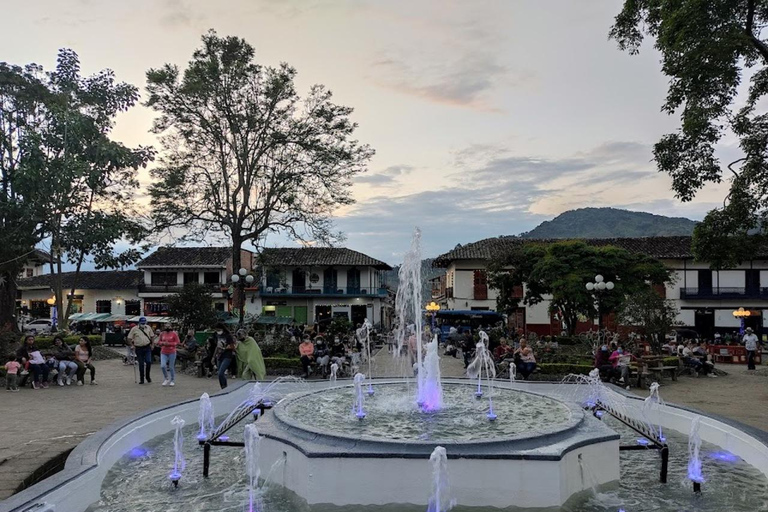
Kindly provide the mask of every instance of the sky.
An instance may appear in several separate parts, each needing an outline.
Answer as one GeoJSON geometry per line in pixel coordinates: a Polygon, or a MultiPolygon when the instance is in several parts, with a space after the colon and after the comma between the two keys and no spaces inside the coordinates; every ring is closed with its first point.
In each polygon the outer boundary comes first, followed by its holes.
{"type": "MultiPolygon", "coordinates": [[[[706,187],[692,203],[679,203],[671,192],[669,176],[658,173],[652,160],[652,145],[664,134],[676,130],[677,119],[660,112],[668,81],[660,71],[659,54],[647,43],[636,57],[622,52],[606,37],[622,0],[376,0],[46,0],[5,3],[0,44],[0,60],[20,64],[35,62],[53,68],[58,48],[69,47],[79,54],[84,75],[111,67],[118,78],[144,89],[146,71],[170,62],[184,68],[207,29],[244,38],[255,47],[258,62],[273,66],[286,61],[298,70],[297,87],[301,93],[318,83],[329,87],[337,103],[354,107],[353,120],[360,125],[355,137],[377,150],[367,172],[356,178],[352,191],[357,203],[335,213],[336,226],[347,236],[344,245],[395,265],[403,258],[415,225],[423,231],[423,255],[432,257],[463,244],[489,237],[521,233],[572,208],[610,206],[698,220],[726,196],[724,185],[706,187]]],[[[140,105],[119,116],[113,137],[131,146],[160,144],[149,131],[154,113],[140,105]]],[[[271,239],[269,245],[292,245],[295,241],[271,239]]],[[[721,154],[734,151],[727,139],[720,148],[721,154]]],[[[151,181],[147,170],[139,174],[144,187],[151,181]]]]}

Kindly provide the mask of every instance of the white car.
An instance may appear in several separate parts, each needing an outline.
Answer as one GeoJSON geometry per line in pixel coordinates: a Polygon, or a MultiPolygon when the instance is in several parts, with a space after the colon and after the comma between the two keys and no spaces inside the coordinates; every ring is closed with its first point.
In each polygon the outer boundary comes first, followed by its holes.
{"type": "Polygon", "coordinates": [[[36,335],[39,334],[47,334],[52,332],[53,324],[52,319],[38,319],[30,322],[26,324],[24,328],[24,332],[36,335]]]}

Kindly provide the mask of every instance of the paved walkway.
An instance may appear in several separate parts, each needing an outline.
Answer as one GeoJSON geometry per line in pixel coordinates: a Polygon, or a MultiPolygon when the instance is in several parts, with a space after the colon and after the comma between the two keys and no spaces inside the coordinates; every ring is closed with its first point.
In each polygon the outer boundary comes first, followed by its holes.
{"type": "MultiPolygon", "coordinates": [[[[134,384],[133,369],[117,360],[97,362],[98,386],[68,387],[34,391],[27,388],[17,393],[2,392],[2,419],[0,425],[0,500],[10,496],[29,475],[52,459],[76,446],[82,439],[121,418],[148,409],[200,396],[203,392],[216,393],[219,389],[217,379],[199,379],[178,373],[175,388],[161,387],[162,376],[157,364],[152,367],[156,377],[152,384],[141,386],[134,384]]],[[[686,405],[735,419],[764,430],[768,430],[768,367],[764,366],[754,374],[747,374],[746,367],[723,365],[729,376],[717,378],[697,378],[681,377],[675,384],[668,380],[661,390],[662,397],[668,402],[686,405]]],[[[396,362],[384,348],[375,355],[374,377],[397,377],[411,371],[410,367],[396,362]]],[[[464,374],[463,361],[459,358],[441,357],[441,370],[444,377],[459,377],[464,374]]]]}

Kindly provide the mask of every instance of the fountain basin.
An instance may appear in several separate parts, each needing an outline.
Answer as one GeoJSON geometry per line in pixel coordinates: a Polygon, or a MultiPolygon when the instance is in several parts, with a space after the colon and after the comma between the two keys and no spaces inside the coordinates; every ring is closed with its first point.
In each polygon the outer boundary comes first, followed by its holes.
{"type": "Polygon", "coordinates": [[[421,417],[426,419],[413,425],[429,425],[429,418],[437,418],[434,437],[424,438],[407,437],[416,428],[403,427],[392,432],[387,413],[392,404],[387,398],[396,395],[405,397],[402,382],[377,382],[375,399],[366,402],[368,416],[361,421],[354,417],[351,407],[355,391],[349,386],[289,395],[260,421],[259,429],[264,438],[261,444],[262,456],[269,461],[287,455],[282,484],[311,504],[364,505],[406,504],[426,505],[428,496],[425,490],[425,463],[436,446],[445,446],[448,457],[448,468],[453,491],[463,505],[506,508],[511,503],[524,508],[559,507],[573,495],[587,489],[617,481],[619,477],[619,435],[574,405],[533,393],[507,389],[495,390],[494,408],[499,420],[489,423],[486,411],[477,410],[473,384],[463,381],[444,381],[446,411],[439,413],[422,413],[412,403],[413,414],[397,411],[395,424],[421,417]],[[323,421],[312,422],[317,404],[334,403],[339,396],[347,398],[348,406],[343,408],[335,429],[322,428],[323,421]],[[514,409],[521,404],[548,409],[553,413],[552,421],[526,422],[523,409],[514,409]],[[451,435],[450,430],[460,424],[439,425],[440,420],[461,419],[470,413],[475,416],[466,428],[451,435]],[[456,397],[466,397],[467,406],[456,404],[456,397]],[[381,408],[372,403],[377,398],[385,402],[381,408]],[[478,436],[474,428],[484,428],[478,436]],[[509,413],[516,410],[518,417],[509,413]],[[526,428],[515,429],[516,424],[526,428]]]}

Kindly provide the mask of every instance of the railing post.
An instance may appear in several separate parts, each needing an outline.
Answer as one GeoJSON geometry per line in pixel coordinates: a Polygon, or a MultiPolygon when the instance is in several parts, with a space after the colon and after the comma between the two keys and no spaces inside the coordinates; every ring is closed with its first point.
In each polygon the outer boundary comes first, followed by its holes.
{"type": "Polygon", "coordinates": [[[669,451],[668,446],[664,445],[661,450],[661,457],[662,461],[660,479],[660,483],[666,484],[667,482],[668,469],[669,451]]]}
{"type": "Polygon", "coordinates": [[[207,441],[204,445],[204,451],[203,472],[203,476],[208,479],[209,474],[210,454],[210,450],[211,446],[207,441]]]}

